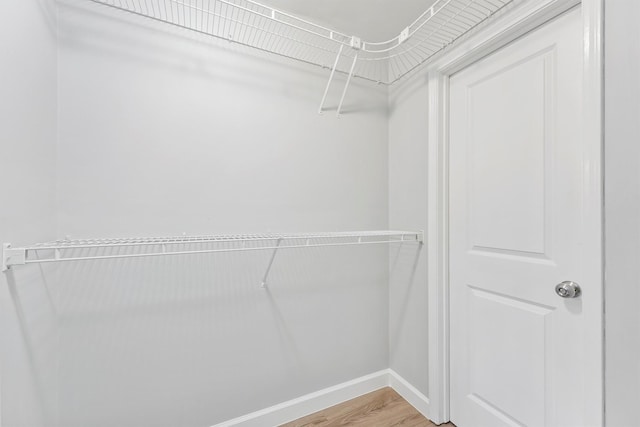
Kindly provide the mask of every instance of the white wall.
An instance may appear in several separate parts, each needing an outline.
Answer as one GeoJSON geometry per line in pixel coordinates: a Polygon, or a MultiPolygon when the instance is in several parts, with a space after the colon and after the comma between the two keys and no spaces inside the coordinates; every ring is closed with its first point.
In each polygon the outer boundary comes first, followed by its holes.
{"type": "Polygon", "coordinates": [[[640,417],[640,313],[638,309],[640,302],[640,165],[640,29],[637,25],[637,18],[640,14],[640,3],[633,1],[607,1],[605,5],[605,221],[606,284],[605,288],[606,318],[606,420],[608,426],[636,426],[640,417]]]}
{"type": "MultiPolygon", "coordinates": [[[[389,223],[391,229],[400,228],[427,230],[427,207],[428,97],[426,73],[422,72],[390,88],[389,98],[389,223]]],[[[428,310],[427,255],[426,246],[418,251],[411,245],[398,250],[392,247],[390,255],[390,287],[389,291],[390,339],[390,367],[398,373],[425,395],[429,397],[428,356],[428,310]]]]}
{"type": "MultiPolygon", "coordinates": [[[[2,199],[0,203],[0,242],[10,242],[16,244],[50,240],[55,234],[54,196],[56,123],[56,16],[53,4],[46,0],[24,0],[8,4],[0,15],[0,140],[2,147],[0,158],[0,181],[2,185],[2,199]]],[[[1,426],[50,426],[55,418],[56,382],[56,324],[51,301],[48,297],[50,272],[38,269],[18,269],[14,272],[0,274],[0,336],[1,426]]]]}
{"type": "MultiPolygon", "coordinates": [[[[111,12],[83,1],[68,0],[61,8],[59,74],[56,62],[57,15],[50,4],[28,1],[15,4],[6,18],[3,52],[10,67],[2,67],[4,91],[0,107],[8,125],[1,126],[7,154],[0,159],[3,182],[10,182],[0,214],[0,240],[17,244],[44,241],[63,236],[84,237],[278,231],[374,229],[426,229],[426,83],[417,78],[396,87],[388,100],[386,89],[357,82],[350,89],[343,119],[315,113],[328,73],[132,18],[108,17],[111,12]],[[56,122],[59,126],[59,143],[56,150],[56,122]]],[[[311,249],[278,254],[267,291],[257,288],[270,253],[255,253],[63,264],[57,270],[17,267],[2,286],[2,426],[209,425],[390,366],[428,395],[426,251],[408,246],[311,249]]],[[[340,94],[342,77],[330,95],[329,107],[333,107],[340,94]]]]}
{"type": "MultiPolygon", "coordinates": [[[[386,229],[388,225],[387,128],[387,89],[356,82],[349,90],[344,118],[315,113],[329,74],[325,71],[269,57],[132,17],[105,17],[110,11],[83,1],[64,6],[60,11],[58,195],[58,235],[77,237],[159,235],[242,232],[386,229]]],[[[210,425],[388,367],[388,250],[384,246],[295,250],[277,255],[268,292],[257,287],[271,253],[253,253],[77,263],[62,265],[56,302],[60,319],[60,380],[59,419],[62,426],[199,426],[210,425]]],[[[342,78],[330,95],[330,107],[340,96],[342,78]]]]}

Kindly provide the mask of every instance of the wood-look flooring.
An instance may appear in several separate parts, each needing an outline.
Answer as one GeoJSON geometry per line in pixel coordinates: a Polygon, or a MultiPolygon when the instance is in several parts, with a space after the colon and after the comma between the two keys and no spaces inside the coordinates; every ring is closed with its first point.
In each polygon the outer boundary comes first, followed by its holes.
{"type": "MultiPolygon", "coordinates": [[[[283,425],[280,427],[322,427],[355,426],[388,427],[396,426],[409,427],[434,427],[435,425],[421,414],[395,391],[387,387],[326,409],[283,425]]],[[[440,425],[442,426],[455,427],[452,423],[440,425]]]]}

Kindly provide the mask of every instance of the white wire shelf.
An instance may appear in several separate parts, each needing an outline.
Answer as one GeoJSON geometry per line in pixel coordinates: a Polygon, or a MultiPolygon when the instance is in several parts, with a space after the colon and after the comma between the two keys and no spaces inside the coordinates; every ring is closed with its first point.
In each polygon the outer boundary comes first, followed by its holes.
{"type": "Polygon", "coordinates": [[[264,250],[274,250],[294,248],[386,244],[396,242],[423,243],[423,233],[419,231],[385,231],[339,232],[283,234],[247,234],[163,237],[62,240],[13,248],[8,242],[3,245],[2,271],[6,271],[10,266],[43,263],[161,256],[264,250]]]}
{"type": "MultiPolygon", "coordinates": [[[[394,38],[384,41],[366,41],[354,35],[345,34],[251,0],[89,0],[97,3],[200,33],[227,40],[261,50],[307,63],[331,69],[330,85],[335,72],[348,74],[349,78],[343,92],[343,101],[351,76],[383,84],[393,84],[495,13],[514,0],[438,0],[394,38]]],[[[326,96],[326,91],[320,108],[321,112],[326,96]]]]}

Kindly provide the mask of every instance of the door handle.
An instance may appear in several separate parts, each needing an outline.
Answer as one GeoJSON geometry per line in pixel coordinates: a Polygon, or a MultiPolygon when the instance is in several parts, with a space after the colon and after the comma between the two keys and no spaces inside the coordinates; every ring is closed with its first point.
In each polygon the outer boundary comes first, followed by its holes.
{"type": "Polygon", "coordinates": [[[563,281],[556,286],[555,289],[556,294],[563,298],[575,298],[581,296],[581,289],[579,285],[575,282],[571,281],[563,281]]]}

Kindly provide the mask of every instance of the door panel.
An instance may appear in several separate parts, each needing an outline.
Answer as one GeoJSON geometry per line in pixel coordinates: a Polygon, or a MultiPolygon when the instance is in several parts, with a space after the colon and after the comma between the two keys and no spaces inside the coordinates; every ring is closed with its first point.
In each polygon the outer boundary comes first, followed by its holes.
{"type": "Polygon", "coordinates": [[[476,404],[499,417],[502,413],[526,426],[544,426],[544,373],[546,324],[549,314],[553,312],[553,308],[468,286],[469,313],[467,326],[469,330],[469,385],[470,397],[476,404]],[[529,400],[524,406],[521,401],[523,396],[529,396],[529,400]]]}
{"type": "Polygon", "coordinates": [[[585,319],[598,313],[584,313],[581,298],[565,299],[555,294],[555,284],[581,276],[585,263],[601,261],[581,258],[584,232],[582,221],[583,170],[581,93],[582,83],[582,31],[580,10],[576,9],[560,17],[453,76],[450,81],[450,294],[451,338],[451,419],[458,427],[541,426],[588,426],[584,419],[583,367],[589,355],[582,351],[585,319]]]}
{"type": "Polygon", "coordinates": [[[545,118],[552,100],[545,96],[545,86],[549,84],[547,70],[553,66],[553,57],[549,51],[542,51],[506,68],[497,70],[494,74],[467,86],[468,136],[473,139],[468,143],[470,207],[470,232],[474,249],[516,254],[545,254],[545,194],[544,187],[545,167],[545,118]],[[501,208],[500,215],[496,215],[495,208],[499,204],[501,208]]]}

